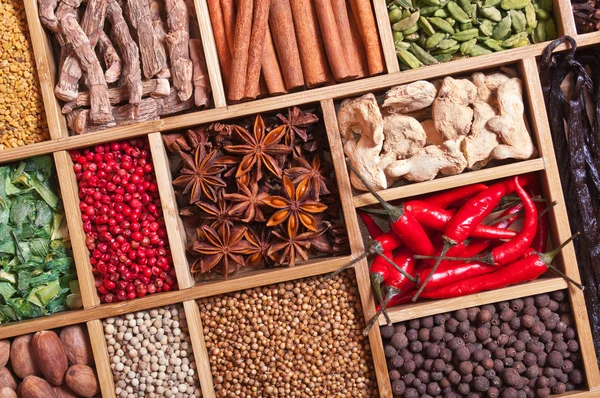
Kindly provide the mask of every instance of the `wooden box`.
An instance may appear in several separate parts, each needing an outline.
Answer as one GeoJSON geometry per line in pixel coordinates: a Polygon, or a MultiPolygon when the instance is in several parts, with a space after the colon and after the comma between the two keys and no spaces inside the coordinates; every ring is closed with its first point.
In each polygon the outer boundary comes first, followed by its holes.
{"type": "MultiPolygon", "coordinates": [[[[554,242],[565,241],[570,233],[544,102],[536,58],[543,52],[546,42],[474,58],[468,58],[399,73],[385,0],[373,0],[388,73],[384,75],[242,104],[228,106],[224,94],[206,0],[195,0],[214,99],[215,108],[80,136],[68,136],[65,120],[53,92],[56,70],[48,38],[38,19],[36,0],[24,0],[52,140],[0,152],[0,164],[42,154],[54,154],[69,226],[83,299],[84,309],[67,312],[48,317],[0,326],[0,339],[77,323],[87,323],[104,398],[116,396],[101,320],[107,317],[182,302],[188,320],[203,396],[214,397],[215,393],[196,299],[269,284],[329,273],[364,251],[364,246],[355,209],[375,202],[370,194],[353,195],[345,163],[336,117],[334,101],[367,93],[381,91],[400,84],[510,65],[516,66],[524,83],[530,128],[540,153],[536,159],[387,190],[382,195],[387,199],[398,199],[458,186],[531,172],[539,173],[545,197],[559,203],[550,213],[551,237],[554,242]],[[257,271],[226,281],[195,283],[191,277],[185,256],[185,244],[176,209],[170,174],[160,133],[207,123],[309,104],[320,104],[327,131],[351,247],[351,255],[309,263],[293,268],[257,271]],[[150,144],[180,290],[147,296],[136,300],[101,305],[97,296],[82,227],[77,185],[68,150],[146,135],[150,144]]],[[[596,397],[600,395],[600,377],[582,292],[558,277],[546,277],[530,283],[459,298],[405,305],[391,309],[389,314],[395,322],[472,306],[568,288],[575,315],[585,369],[587,389],[566,394],[570,397],[596,397]]],[[[574,37],[580,47],[600,45],[600,32],[577,36],[569,2],[565,0],[554,0],[554,15],[560,34],[568,34],[574,37]]],[[[381,397],[392,396],[379,328],[372,328],[369,337],[381,397]]],[[[364,260],[354,266],[365,318],[369,319],[375,314],[375,305],[370,286],[368,262],[364,260]]],[[[573,247],[569,246],[562,252],[561,263],[566,273],[575,280],[580,279],[573,247]]]]}

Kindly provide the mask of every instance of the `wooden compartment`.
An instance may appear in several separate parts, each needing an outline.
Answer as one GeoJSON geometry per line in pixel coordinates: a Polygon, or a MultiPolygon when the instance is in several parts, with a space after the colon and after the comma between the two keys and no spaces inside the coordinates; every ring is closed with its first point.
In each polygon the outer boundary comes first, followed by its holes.
{"type": "MultiPolygon", "coordinates": [[[[25,0],[25,6],[52,140],[0,152],[0,164],[52,152],[55,157],[72,240],[85,241],[78,206],[77,186],[68,150],[140,136],[149,136],[158,181],[162,191],[170,190],[170,175],[160,133],[290,107],[320,102],[326,127],[351,248],[351,255],[325,261],[311,262],[300,267],[258,271],[226,281],[213,281],[194,285],[187,264],[174,257],[180,290],[157,294],[130,301],[99,306],[85,246],[78,245],[75,255],[84,306],[84,310],[69,311],[55,316],[0,326],[0,339],[52,328],[86,322],[94,350],[95,361],[100,377],[103,396],[114,397],[114,387],[101,319],[171,304],[182,303],[188,319],[195,357],[198,361],[201,389],[205,397],[216,397],[203,332],[203,328],[196,300],[254,287],[326,274],[365,252],[355,208],[365,204],[354,202],[337,125],[334,101],[419,80],[430,80],[449,75],[469,74],[480,69],[490,69],[509,64],[516,64],[524,83],[531,132],[535,132],[540,158],[507,166],[498,173],[498,168],[463,174],[454,179],[444,178],[403,188],[387,199],[395,199],[433,192],[454,186],[516,175],[528,171],[539,171],[545,198],[558,201],[559,205],[550,213],[552,241],[557,242],[566,240],[570,234],[567,214],[560,205],[563,200],[535,57],[541,54],[547,43],[542,43],[473,58],[463,59],[404,72],[398,70],[391,32],[386,36],[384,29],[390,29],[385,0],[373,0],[384,51],[388,74],[236,105],[226,106],[205,0],[195,1],[214,96],[215,108],[80,136],[68,136],[65,121],[53,93],[55,70],[49,41],[39,22],[36,0],[25,0]]],[[[597,397],[600,390],[600,379],[582,293],[559,278],[547,278],[522,286],[516,286],[490,293],[435,302],[435,307],[428,303],[399,307],[392,314],[395,320],[411,319],[445,311],[568,288],[579,336],[588,386],[586,391],[580,391],[570,397],[597,397]]],[[[380,396],[392,397],[380,330],[374,327],[368,335],[380,396]]],[[[600,44],[600,32],[577,36],[575,31],[569,2],[554,0],[556,21],[560,32],[572,35],[580,47],[600,44]]],[[[367,262],[363,260],[353,266],[365,318],[370,319],[375,314],[375,304],[371,290],[367,262]]],[[[168,203],[160,192],[166,222],[170,225],[169,237],[172,253],[183,253],[184,236],[178,226],[178,217],[172,202],[168,203]]],[[[567,247],[561,255],[568,276],[579,279],[575,255],[571,247],[567,247]]],[[[567,50],[563,44],[557,51],[567,50]]]]}

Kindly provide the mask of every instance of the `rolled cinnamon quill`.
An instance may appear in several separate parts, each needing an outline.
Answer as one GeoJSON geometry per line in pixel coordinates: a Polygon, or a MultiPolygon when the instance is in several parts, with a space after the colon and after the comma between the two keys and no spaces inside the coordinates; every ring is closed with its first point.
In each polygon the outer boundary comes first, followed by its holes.
{"type": "Polygon", "coordinates": [[[237,14],[234,41],[234,48],[232,54],[232,61],[231,84],[228,91],[228,98],[232,101],[238,101],[244,98],[245,92],[249,51],[253,16],[253,0],[240,0],[237,14]]]}
{"type": "Polygon", "coordinates": [[[314,87],[326,83],[332,79],[329,69],[327,58],[322,40],[317,16],[315,8],[312,4],[312,0],[290,0],[294,22],[295,30],[298,42],[302,68],[307,87],[314,87]]]}
{"type": "Polygon", "coordinates": [[[362,76],[369,76],[369,69],[366,50],[363,44],[362,38],[357,24],[355,16],[353,14],[350,3],[346,0],[346,9],[350,26],[351,31],[351,35],[349,39],[349,46],[351,46],[353,52],[356,53],[360,63],[360,69],[362,72],[362,76]]]}
{"type": "Polygon", "coordinates": [[[207,0],[208,8],[210,16],[212,28],[216,46],[217,53],[225,86],[225,90],[228,90],[230,86],[231,74],[231,55],[228,44],[225,29],[221,5],[219,0],[207,0]]]}
{"type": "Polygon", "coordinates": [[[269,27],[267,26],[265,41],[265,45],[263,51],[262,68],[262,72],[269,94],[276,95],[284,94],[287,92],[280,67],[269,27]]]}
{"type": "Polygon", "coordinates": [[[291,8],[289,0],[277,0],[271,2],[269,21],[272,35],[286,86],[289,91],[304,85],[304,80],[296,37],[295,33],[291,8]]]}
{"type": "Polygon", "coordinates": [[[364,66],[361,59],[362,57],[366,62],[366,56],[364,53],[364,47],[360,38],[360,34],[355,26],[355,32],[353,32],[348,12],[346,0],[331,0],[332,7],[333,7],[335,19],[340,37],[344,40],[343,49],[350,74],[356,75],[361,78],[368,75],[368,66],[366,69],[364,66]]]}
{"type": "Polygon", "coordinates": [[[260,83],[262,59],[265,45],[266,33],[268,26],[268,20],[271,0],[255,0],[253,21],[252,25],[252,29],[248,59],[247,73],[245,91],[245,98],[256,98],[260,92],[260,83]]]}
{"type": "Polygon", "coordinates": [[[228,45],[231,53],[233,54],[234,42],[236,23],[236,4],[238,3],[233,0],[220,0],[224,24],[225,32],[227,40],[228,45]]]}
{"type": "Polygon", "coordinates": [[[384,72],[383,56],[377,28],[372,9],[372,3],[368,0],[350,0],[351,7],[359,29],[366,52],[369,70],[369,75],[375,75],[384,72]]]}

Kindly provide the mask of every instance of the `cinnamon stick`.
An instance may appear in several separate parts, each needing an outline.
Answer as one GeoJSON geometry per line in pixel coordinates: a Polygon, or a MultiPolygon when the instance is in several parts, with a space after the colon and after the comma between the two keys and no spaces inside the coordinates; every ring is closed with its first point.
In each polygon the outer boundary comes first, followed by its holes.
{"type": "Polygon", "coordinates": [[[228,90],[230,86],[231,74],[231,55],[228,44],[224,22],[224,18],[221,6],[220,0],[207,0],[211,23],[221,70],[221,72],[226,90],[228,90]]]}
{"type": "Polygon", "coordinates": [[[279,60],[285,83],[287,89],[292,90],[304,85],[304,79],[297,42],[295,34],[291,8],[289,0],[278,0],[271,3],[269,21],[272,35],[279,60]]]}
{"type": "Polygon", "coordinates": [[[233,0],[221,0],[221,6],[222,10],[226,36],[228,45],[231,53],[233,54],[234,42],[236,23],[236,2],[233,0]]]}
{"type": "Polygon", "coordinates": [[[262,70],[262,74],[269,94],[274,95],[279,95],[284,94],[287,92],[283,78],[282,72],[279,63],[273,42],[269,26],[267,26],[265,38],[265,43],[263,51],[262,70]]]}
{"type": "Polygon", "coordinates": [[[315,0],[315,4],[322,35],[327,55],[335,80],[339,82],[349,80],[357,77],[357,75],[352,75],[348,67],[345,56],[340,35],[337,27],[331,0],[315,0]]]}
{"type": "Polygon", "coordinates": [[[364,76],[369,76],[369,66],[368,64],[366,50],[363,44],[361,35],[354,15],[349,2],[346,2],[346,8],[348,17],[350,25],[351,33],[349,44],[356,53],[359,59],[360,63],[360,68],[364,76]]]}
{"type": "Polygon", "coordinates": [[[266,32],[268,25],[269,12],[271,0],[255,0],[254,13],[252,24],[252,31],[248,53],[247,73],[245,91],[245,97],[250,98],[256,98],[260,93],[260,82],[262,58],[265,45],[266,32]]]}
{"type": "Polygon", "coordinates": [[[321,37],[318,19],[315,7],[311,4],[311,0],[290,0],[294,21],[295,32],[297,36],[302,68],[307,87],[314,87],[325,83],[331,79],[329,68],[324,46],[321,37]]]}
{"type": "Polygon", "coordinates": [[[344,42],[343,47],[345,57],[350,73],[361,78],[367,76],[368,72],[368,69],[363,67],[361,59],[361,52],[364,53],[364,49],[357,27],[353,33],[350,20],[348,12],[346,0],[331,0],[332,6],[335,11],[334,15],[340,36],[344,42]]]}
{"type": "Polygon", "coordinates": [[[361,0],[350,0],[351,7],[358,26],[359,31],[366,51],[369,71],[369,75],[375,75],[384,72],[383,56],[377,28],[372,9],[372,5],[371,1],[361,0]]]}
{"type": "Polygon", "coordinates": [[[228,98],[232,101],[238,101],[244,98],[245,92],[249,52],[253,15],[253,0],[240,0],[236,21],[234,44],[232,55],[232,69],[231,84],[228,91],[228,98]]]}

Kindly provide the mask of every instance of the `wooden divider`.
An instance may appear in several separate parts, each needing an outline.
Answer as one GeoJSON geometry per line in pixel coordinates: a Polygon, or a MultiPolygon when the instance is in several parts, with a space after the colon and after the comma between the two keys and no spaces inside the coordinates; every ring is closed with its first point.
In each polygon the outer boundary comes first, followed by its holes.
{"type": "Polygon", "coordinates": [[[399,72],[399,64],[395,49],[395,46],[391,26],[388,15],[386,0],[373,0],[373,6],[377,23],[387,69],[388,73],[399,72]]]}
{"type": "Polygon", "coordinates": [[[206,346],[202,322],[200,316],[198,304],[194,301],[186,301],[183,303],[186,316],[188,327],[192,342],[193,349],[203,398],[214,398],[216,397],[208,354],[206,346]]]}
{"type": "Polygon", "coordinates": [[[101,320],[93,320],[86,323],[90,339],[100,386],[102,395],[103,398],[116,398],[113,374],[110,365],[110,360],[106,340],[104,336],[104,328],[101,320]]]}

